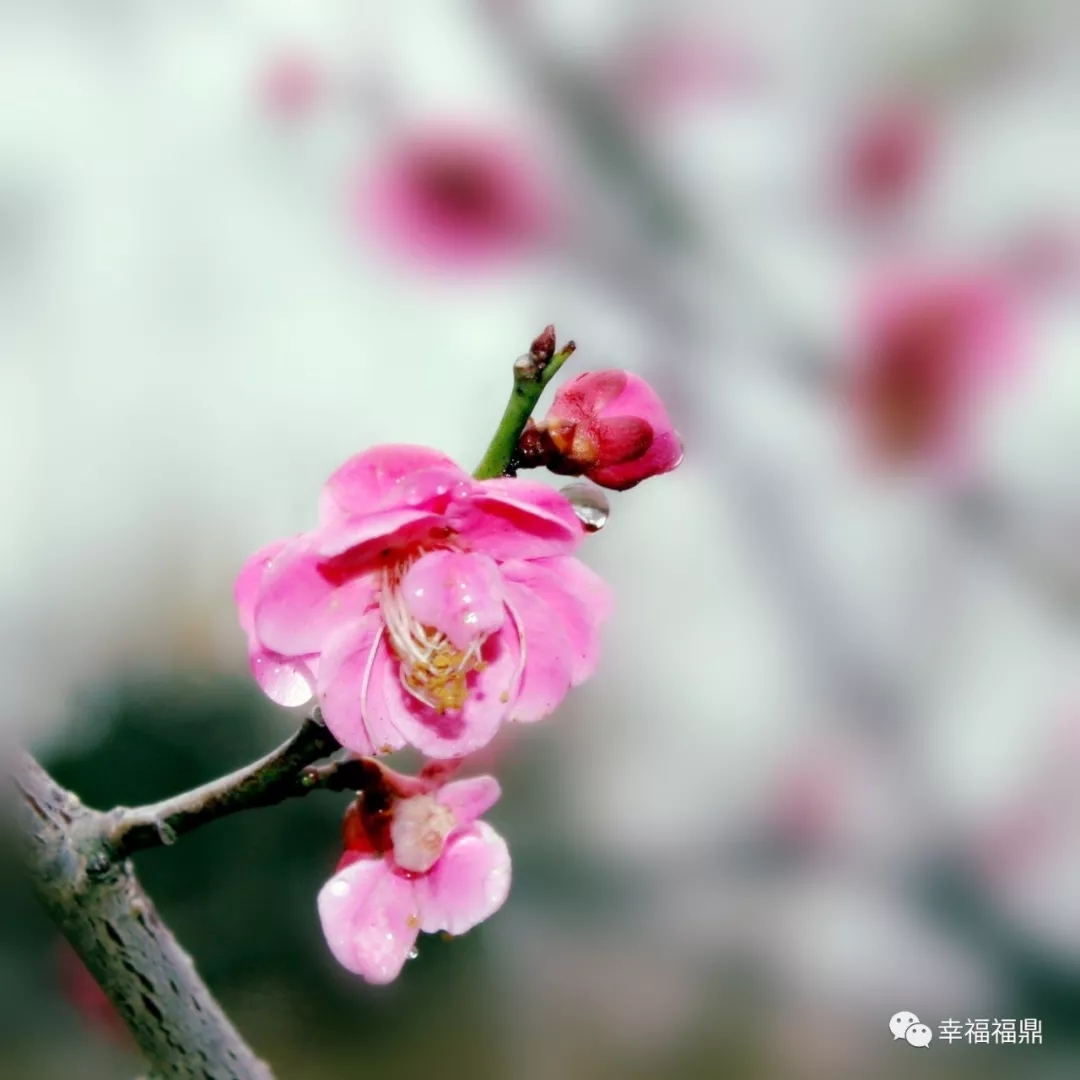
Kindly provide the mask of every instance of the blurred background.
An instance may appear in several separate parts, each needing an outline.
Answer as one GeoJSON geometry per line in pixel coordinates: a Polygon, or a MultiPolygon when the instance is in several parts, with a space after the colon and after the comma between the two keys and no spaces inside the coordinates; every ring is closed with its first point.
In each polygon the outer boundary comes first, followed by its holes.
{"type": "MultiPolygon", "coordinates": [[[[324,794],[221,822],[137,859],[143,884],[247,1037],[282,1077],[654,1078],[1075,1077],[1080,1059],[1080,785],[1080,14],[1069,0],[767,0],[753,4],[667,0],[411,0],[3,0],[0,6],[0,657],[5,726],[91,806],[152,801],[241,765],[283,739],[302,713],[272,707],[252,684],[232,604],[232,579],[251,550],[314,523],[319,485],[345,457],[379,441],[421,442],[475,465],[506,402],[512,361],[549,321],[580,347],[567,372],[617,366],[641,373],[662,391],[687,447],[680,470],[613,498],[609,523],[583,551],[619,597],[598,674],[543,725],[505,732],[485,761],[506,793],[490,816],[515,856],[512,897],[493,920],[453,943],[427,937],[395,986],[370,989],[335,966],[319,933],[314,896],[337,862],[343,797],[324,794]],[[945,1043],[943,1021],[1038,1019],[1042,1045],[945,1043]],[[914,1011],[936,1036],[927,1050],[892,1041],[889,1017],[914,1011]],[[902,281],[920,298],[885,316],[870,298],[880,280],[902,281]],[[979,283],[982,306],[955,301],[954,281],[979,283]]],[[[0,1073],[21,1080],[124,1080],[141,1068],[92,983],[11,873],[0,876],[0,1073]]]]}

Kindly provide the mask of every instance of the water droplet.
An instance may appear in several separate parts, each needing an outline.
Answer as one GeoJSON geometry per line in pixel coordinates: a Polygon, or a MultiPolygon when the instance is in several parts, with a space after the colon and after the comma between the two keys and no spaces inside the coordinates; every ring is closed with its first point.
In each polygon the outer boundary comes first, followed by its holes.
{"type": "Polygon", "coordinates": [[[583,481],[578,481],[562,487],[561,492],[572,505],[575,513],[588,532],[595,533],[604,527],[607,522],[610,511],[609,501],[604,491],[593,484],[583,481]]]}
{"type": "Polygon", "coordinates": [[[347,896],[350,890],[349,883],[340,880],[333,882],[330,886],[329,891],[332,896],[340,898],[347,896]]]}
{"type": "Polygon", "coordinates": [[[409,960],[415,960],[419,955],[419,949],[415,946],[413,946],[406,955],[409,960]]]}

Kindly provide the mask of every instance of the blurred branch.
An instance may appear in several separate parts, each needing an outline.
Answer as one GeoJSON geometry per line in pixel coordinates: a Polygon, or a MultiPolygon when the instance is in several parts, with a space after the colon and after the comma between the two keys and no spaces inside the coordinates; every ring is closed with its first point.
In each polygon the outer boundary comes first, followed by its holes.
{"type": "Polygon", "coordinates": [[[363,759],[349,759],[313,769],[314,763],[342,748],[322,722],[317,709],[286,742],[263,758],[228,775],[187,792],[140,808],[118,808],[106,814],[101,838],[108,858],[121,860],[140,850],[171,844],[181,835],[209,822],[245,810],[274,805],[291,798],[303,796],[314,790],[361,790],[366,782],[367,766],[363,759]]]}
{"type": "Polygon", "coordinates": [[[502,418],[483,458],[473,474],[478,479],[488,479],[511,474],[513,461],[521,435],[546,386],[577,347],[573,341],[566,343],[561,351],[555,353],[555,327],[550,325],[533,342],[528,353],[518,358],[513,367],[513,388],[502,418]]]}
{"type": "Polygon", "coordinates": [[[268,1066],[254,1055],[211,994],[136,879],[129,862],[114,863],[102,849],[101,838],[107,823],[104,815],[84,807],[74,795],[57,784],[29,754],[18,753],[13,768],[15,839],[39,900],[110,999],[129,1028],[156,1078],[229,1078],[233,1080],[273,1080],[268,1066]]]}

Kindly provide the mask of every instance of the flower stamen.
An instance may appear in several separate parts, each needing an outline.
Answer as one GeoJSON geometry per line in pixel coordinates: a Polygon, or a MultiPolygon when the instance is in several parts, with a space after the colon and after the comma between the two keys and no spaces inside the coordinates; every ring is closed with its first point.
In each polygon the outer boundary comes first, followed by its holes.
{"type": "Polygon", "coordinates": [[[411,614],[400,593],[400,586],[407,572],[424,552],[418,551],[409,557],[384,568],[380,605],[391,646],[399,661],[399,676],[402,686],[414,697],[441,713],[462,708],[468,695],[467,679],[470,673],[484,667],[480,654],[484,639],[473,640],[465,649],[458,649],[441,630],[419,623],[411,614]]]}

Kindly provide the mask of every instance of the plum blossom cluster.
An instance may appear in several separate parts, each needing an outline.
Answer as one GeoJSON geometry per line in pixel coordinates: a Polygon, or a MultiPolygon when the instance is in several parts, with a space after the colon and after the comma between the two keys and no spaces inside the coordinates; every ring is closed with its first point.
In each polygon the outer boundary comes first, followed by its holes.
{"type": "Polygon", "coordinates": [[[346,968],[377,984],[396,978],[421,931],[461,934],[498,910],[510,889],[510,856],[504,840],[479,818],[500,796],[492,776],[449,781],[468,756],[487,746],[504,723],[532,723],[553,714],[569,690],[593,675],[599,661],[600,627],[612,612],[612,591],[576,555],[588,532],[569,497],[545,484],[517,477],[516,469],[539,463],[619,490],[676,467],[682,446],[653,390],[625,371],[582,376],[561,390],[543,426],[524,431],[527,416],[515,411],[522,388],[540,390],[573,347],[554,358],[554,332],[550,327],[515,371],[515,392],[500,430],[509,435],[501,475],[477,479],[437,450],[411,445],[376,446],[349,459],[325,482],[314,529],[259,549],[240,570],[234,593],[255,680],[272,701],[295,707],[316,699],[326,728],[363,767],[357,798],[345,816],[345,855],[319,897],[319,913],[330,950],[346,968]],[[410,746],[429,760],[416,778],[390,770],[375,758],[410,746]],[[538,429],[551,438],[543,462],[527,459],[538,429]]]}

